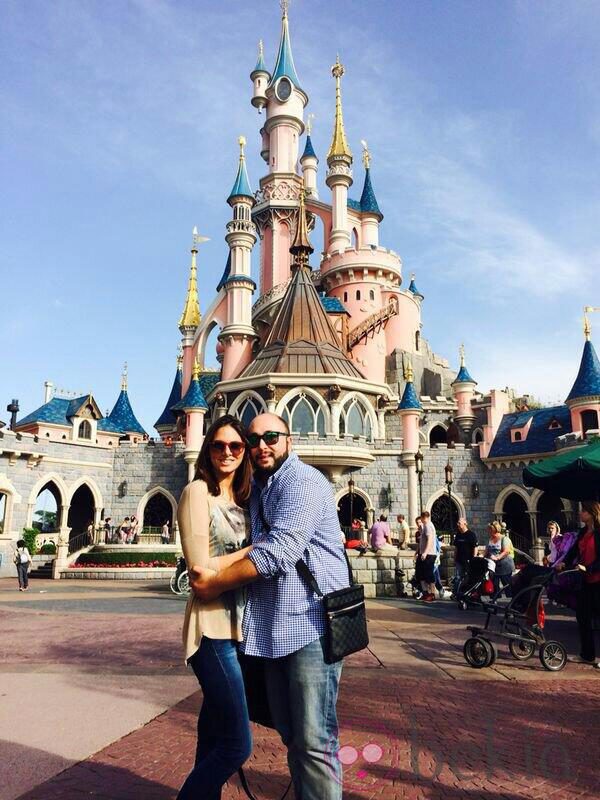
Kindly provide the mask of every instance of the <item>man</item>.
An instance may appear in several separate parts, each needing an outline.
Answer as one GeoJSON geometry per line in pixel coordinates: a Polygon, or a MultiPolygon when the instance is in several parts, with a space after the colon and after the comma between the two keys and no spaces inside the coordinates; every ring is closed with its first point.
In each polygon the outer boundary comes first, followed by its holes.
{"type": "Polygon", "coordinates": [[[333,494],[328,480],[317,470],[301,462],[291,450],[291,439],[286,421],[273,414],[261,414],[252,421],[247,434],[251,457],[256,469],[250,503],[253,548],[246,557],[217,574],[194,566],[191,583],[193,591],[202,601],[210,601],[226,591],[248,584],[248,598],[243,624],[243,649],[246,654],[265,657],[269,700],[274,723],[288,749],[288,762],[297,800],[342,800],[342,770],[337,754],[339,748],[336,706],[342,663],[325,664],[323,652],[325,621],[321,602],[300,577],[295,567],[298,560],[303,558],[324,594],[348,586],[349,581],[333,494]]]}
{"type": "Polygon", "coordinates": [[[410,528],[403,514],[397,514],[397,520],[399,524],[399,547],[407,547],[410,542],[410,528]]]}
{"type": "Polygon", "coordinates": [[[421,528],[418,546],[419,570],[423,592],[423,602],[433,602],[435,599],[435,578],[434,574],[436,555],[436,531],[434,526],[430,519],[430,513],[424,510],[421,515],[421,528]]]}
{"type": "Polygon", "coordinates": [[[379,518],[379,520],[373,524],[369,532],[369,539],[371,548],[375,551],[380,550],[391,544],[391,535],[386,513],[382,513],[379,518]]]}
{"type": "Polygon", "coordinates": [[[455,559],[455,570],[453,584],[453,595],[456,597],[459,585],[461,581],[466,574],[471,559],[476,555],[478,543],[476,534],[469,529],[466,518],[460,518],[457,523],[457,532],[454,537],[455,559]]]}

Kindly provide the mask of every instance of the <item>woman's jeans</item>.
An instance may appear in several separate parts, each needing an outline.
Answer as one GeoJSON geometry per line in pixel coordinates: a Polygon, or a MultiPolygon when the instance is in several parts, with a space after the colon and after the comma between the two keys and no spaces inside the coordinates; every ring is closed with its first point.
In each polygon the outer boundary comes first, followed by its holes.
{"type": "Polygon", "coordinates": [[[293,783],[296,800],[342,800],[342,770],[338,756],[339,746],[336,707],[342,663],[326,664],[324,660],[322,637],[295,652],[283,657],[266,661],[266,671],[268,699],[275,726],[288,750],[288,763],[293,783]]]}
{"type": "Polygon", "coordinates": [[[494,589],[493,600],[502,595],[507,598],[512,597],[511,586],[512,573],[509,573],[501,575],[494,573],[493,577],[494,589]],[[507,587],[504,592],[501,591],[503,587],[507,587]]]}
{"type": "Polygon", "coordinates": [[[20,588],[28,588],[28,578],[29,562],[25,563],[18,563],[16,564],[18,580],[20,588]]]}
{"type": "Polygon", "coordinates": [[[600,608],[600,584],[597,583],[591,584],[583,582],[577,597],[577,601],[576,616],[579,630],[580,642],[580,654],[583,659],[591,661],[595,659],[595,637],[593,628],[594,616],[600,608]]]}
{"type": "Polygon", "coordinates": [[[189,661],[200,684],[203,694],[203,701],[198,720],[198,733],[195,766],[183,785],[178,795],[178,800],[220,800],[222,786],[241,767],[251,754],[252,744],[246,699],[241,671],[237,656],[237,643],[231,640],[213,639],[203,636],[198,650],[189,661]]]}

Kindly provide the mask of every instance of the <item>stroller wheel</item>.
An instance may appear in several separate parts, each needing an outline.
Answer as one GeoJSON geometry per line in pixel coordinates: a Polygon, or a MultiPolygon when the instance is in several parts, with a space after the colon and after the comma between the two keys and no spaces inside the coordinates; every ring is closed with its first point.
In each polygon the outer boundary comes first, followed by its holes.
{"type": "Polygon", "coordinates": [[[458,603],[459,608],[464,611],[466,611],[468,606],[467,607],[467,602],[464,600],[459,600],[458,603]]]}
{"type": "Polygon", "coordinates": [[[511,656],[517,660],[524,661],[532,657],[535,652],[535,643],[527,640],[509,640],[509,649],[511,656]]]}
{"type": "Polygon", "coordinates": [[[540,661],[545,669],[549,671],[559,671],[563,669],[567,661],[567,654],[563,645],[556,641],[546,641],[540,648],[539,653],[540,661]]]}
{"type": "Polygon", "coordinates": [[[171,578],[169,583],[171,591],[175,594],[179,594],[177,587],[177,574],[175,573],[171,578]]]}
{"type": "Polygon", "coordinates": [[[495,662],[495,649],[490,641],[480,636],[475,636],[466,640],[463,648],[463,652],[465,659],[470,666],[477,669],[486,668],[495,662]]]}
{"type": "Polygon", "coordinates": [[[190,592],[189,575],[186,569],[179,577],[177,584],[178,590],[180,594],[187,594],[190,592]]]}

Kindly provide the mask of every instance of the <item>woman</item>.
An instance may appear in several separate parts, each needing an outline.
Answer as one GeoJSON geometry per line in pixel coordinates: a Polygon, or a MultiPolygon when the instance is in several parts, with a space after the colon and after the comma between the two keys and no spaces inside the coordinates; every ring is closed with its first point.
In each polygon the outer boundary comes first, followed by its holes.
{"type": "Polygon", "coordinates": [[[563,544],[564,536],[557,521],[550,520],[547,525],[546,533],[549,540],[549,552],[547,556],[544,556],[543,562],[545,566],[554,566],[558,560],[563,551],[563,544]]]}
{"type": "Polygon", "coordinates": [[[495,572],[493,577],[494,583],[494,599],[498,597],[502,591],[502,587],[508,587],[505,594],[509,598],[510,590],[511,576],[515,569],[515,565],[513,555],[514,551],[510,537],[504,532],[500,522],[495,521],[488,524],[488,530],[489,540],[485,550],[485,557],[489,559],[495,563],[495,572]]]}
{"type": "Polygon", "coordinates": [[[161,530],[161,544],[169,544],[170,540],[170,520],[167,519],[163,524],[161,530]]]}
{"type": "Polygon", "coordinates": [[[29,551],[24,540],[21,539],[17,541],[17,548],[14,557],[14,562],[16,566],[19,587],[19,591],[28,591],[28,574],[32,559],[29,551]]]}
{"type": "MultiPolygon", "coordinates": [[[[220,800],[222,787],[250,755],[252,743],[243,680],[237,656],[237,644],[241,639],[244,593],[240,590],[226,593],[212,602],[200,604],[192,593],[186,607],[183,635],[186,662],[191,665],[203,691],[203,702],[198,721],[198,735],[195,765],[178,794],[178,800],[220,800]]],[[[243,545],[250,539],[250,523],[245,507],[250,493],[251,467],[243,427],[236,418],[226,415],[217,420],[207,432],[196,465],[195,479],[183,491],[179,507],[178,518],[184,556],[190,568],[195,565],[219,571],[245,556],[250,548],[243,545]]]]}
{"type": "Polygon", "coordinates": [[[595,657],[596,656],[593,625],[595,617],[600,617],[600,503],[592,501],[582,502],[580,517],[583,526],[563,562],[557,566],[557,570],[571,569],[576,565],[584,569],[582,583],[577,596],[576,615],[580,639],[580,652],[579,661],[600,669],[595,657]]]}

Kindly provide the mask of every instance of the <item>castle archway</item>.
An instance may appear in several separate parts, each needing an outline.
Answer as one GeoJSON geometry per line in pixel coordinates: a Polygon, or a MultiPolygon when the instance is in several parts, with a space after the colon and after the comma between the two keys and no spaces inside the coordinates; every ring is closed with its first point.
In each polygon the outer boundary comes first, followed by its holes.
{"type": "Polygon", "coordinates": [[[80,548],[89,542],[76,541],[78,537],[85,533],[89,525],[94,522],[95,516],[95,503],[94,496],[89,486],[84,483],[78,487],[72,496],[67,519],[67,525],[70,529],[69,536],[69,550],[73,551],[80,548]]]}

